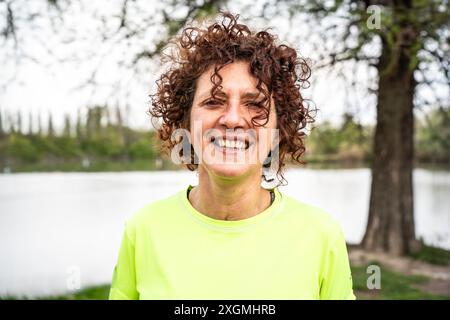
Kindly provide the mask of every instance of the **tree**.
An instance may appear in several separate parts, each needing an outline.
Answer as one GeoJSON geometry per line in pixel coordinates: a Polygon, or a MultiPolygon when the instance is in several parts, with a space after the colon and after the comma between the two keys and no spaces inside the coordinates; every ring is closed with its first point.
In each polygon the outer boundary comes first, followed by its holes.
{"type": "Polygon", "coordinates": [[[33,135],[33,115],[31,111],[29,112],[28,121],[28,134],[29,136],[33,135]]]}
{"type": "Polygon", "coordinates": [[[118,129],[119,137],[121,143],[123,144],[125,140],[124,135],[124,129],[123,118],[121,112],[120,107],[117,105],[115,109],[116,113],[116,121],[118,129]]]}
{"type": "Polygon", "coordinates": [[[16,118],[17,116],[17,133],[21,134],[23,133],[22,126],[22,115],[20,110],[18,110],[17,113],[16,118]]]}
{"type": "Polygon", "coordinates": [[[3,137],[5,133],[4,127],[3,125],[3,121],[2,112],[0,109],[0,137],[3,137]]]}
{"type": "Polygon", "coordinates": [[[69,115],[65,115],[64,122],[64,127],[63,136],[70,138],[72,134],[72,130],[71,123],[69,115]]]}
{"type": "Polygon", "coordinates": [[[38,124],[37,123],[38,127],[38,131],[37,134],[38,136],[42,136],[43,134],[42,122],[41,118],[41,114],[39,112],[38,114],[37,120],[38,124]]]}
{"type": "Polygon", "coordinates": [[[47,137],[51,138],[55,136],[54,126],[53,123],[52,115],[50,112],[48,115],[47,136],[47,137]]]}
{"type": "MultiPolygon", "coordinates": [[[[323,61],[319,67],[328,66],[347,77],[349,72],[341,71],[362,64],[375,70],[374,87],[369,89],[376,95],[377,124],[375,129],[372,168],[372,179],[368,221],[366,231],[361,244],[363,248],[373,251],[383,251],[396,255],[409,254],[419,249],[420,245],[415,236],[414,226],[412,173],[413,167],[413,134],[414,130],[413,115],[414,106],[421,107],[427,102],[418,93],[419,84],[429,86],[434,93],[440,80],[447,90],[450,86],[450,50],[449,46],[450,18],[450,6],[448,1],[428,0],[368,0],[362,1],[348,0],[336,1],[317,1],[310,3],[299,1],[290,7],[291,17],[295,17],[299,11],[312,13],[322,28],[322,48],[316,50],[324,53],[318,61],[323,61]],[[430,78],[429,68],[436,65],[440,71],[440,77],[430,78]]],[[[352,84],[357,81],[353,77],[352,84]]]]}
{"type": "Polygon", "coordinates": [[[102,129],[101,124],[105,114],[106,107],[102,106],[95,106],[88,109],[86,125],[87,134],[87,138],[93,140],[99,140],[101,137],[102,129]]]}
{"type": "Polygon", "coordinates": [[[81,113],[79,109],[77,111],[76,130],[75,128],[76,134],[76,138],[81,139],[83,139],[83,126],[81,117],[81,113]]]}
{"type": "Polygon", "coordinates": [[[14,119],[12,115],[8,113],[7,116],[7,122],[9,125],[9,133],[13,134],[16,133],[16,128],[14,119]]]}
{"type": "MultiPolygon", "coordinates": [[[[0,19],[4,27],[0,32],[0,38],[4,39],[1,50],[0,62],[5,65],[15,63],[16,65],[26,62],[35,62],[49,67],[54,60],[60,63],[69,61],[81,63],[92,59],[96,63],[91,72],[80,85],[80,88],[91,87],[99,85],[103,61],[106,56],[120,55],[122,60],[117,62],[121,67],[121,72],[127,73],[131,72],[142,81],[142,77],[148,74],[149,61],[158,58],[169,37],[174,35],[190,20],[214,15],[227,0],[206,0],[202,1],[184,0],[177,1],[169,0],[163,0],[161,5],[155,6],[144,0],[119,0],[108,10],[104,10],[103,6],[97,7],[90,5],[90,1],[82,0],[71,1],[63,0],[42,0],[31,6],[24,5],[23,1],[17,0],[0,1],[0,19]],[[92,46],[84,52],[77,50],[71,50],[71,54],[61,54],[49,44],[50,40],[44,37],[43,29],[54,35],[62,36],[59,41],[69,45],[78,39],[93,40],[97,43],[105,44],[110,48],[102,52],[99,46],[92,46]],[[92,20],[99,22],[86,34],[79,33],[79,21],[70,19],[70,16],[89,13],[92,20]],[[36,43],[47,55],[42,62],[42,55],[38,56],[32,46],[26,45],[31,42],[36,43]],[[127,46],[127,51],[124,55],[122,44],[127,46]],[[152,40],[147,39],[151,34],[152,40]],[[72,20],[73,24],[67,21],[72,20]]],[[[126,93],[130,85],[130,81],[118,76],[111,90],[111,94],[126,93]]],[[[15,72],[4,75],[0,82],[0,87],[7,87],[16,77],[15,72]]]]}

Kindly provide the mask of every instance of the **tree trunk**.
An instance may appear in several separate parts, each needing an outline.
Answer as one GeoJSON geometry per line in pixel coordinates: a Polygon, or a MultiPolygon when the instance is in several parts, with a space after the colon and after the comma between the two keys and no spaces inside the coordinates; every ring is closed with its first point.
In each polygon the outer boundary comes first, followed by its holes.
{"type": "Polygon", "coordinates": [[[371,189],[368,221],[366,231],[361,245],[365,249],[371,251],[381,251],[396,255],[404,255],[416,251],[419,247],[419,243],[415,238],[413,206],[413,183],[412,179],[413,161],[413,99],[415,84],[411,62],[414,57],[411,51],[411,46],[405,46],[400,38],[397,43],[391,46],[383,40],[382,54],[378,63],[379,81],[377,111],[377,122],[375,134],[371,189]]]}

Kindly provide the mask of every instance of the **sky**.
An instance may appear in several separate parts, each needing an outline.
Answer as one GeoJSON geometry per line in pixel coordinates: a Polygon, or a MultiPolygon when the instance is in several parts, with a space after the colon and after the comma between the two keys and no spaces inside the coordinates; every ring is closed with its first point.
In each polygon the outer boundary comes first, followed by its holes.
{"type": "MultiPolygon", "coordinates": [[[[50,112],[53,116],[56,127],[62,127],[64,115],[68,114],[74,120],[79,109],[84,114],[87,107],[97,104],[113,107],[128,105],[127,122],[133,127],[143,129],[151,128],[149,117],[146,113],[150,105],[149,95],[155,92],[155,81],[162,71],[160,61],[146,62],[139,66],[140,72],[138,76],[125,67],[118,66],[117,61],[124,57],[128,59],[142,47],[150,48],[161,35],[161,27],[157,27],[159,6],[153,1],[146,9],[146,15],[141,15],[135,12],[130,14],[138,23],[142,16],[154,16],[155,26],[148,27],[135,43],[128,45],[112,41],[103,41],[96,31],[102,28],[112,32],[117,25],[117,19],[111,18],[103,24],[92,16],[92,12],[98,12],[107,17],[119,11],[121,1],[82,1],[80,5],[72,5],[69,12],[64,17],[64,27],[55,33],[48,19],[39,19],[32,25],[28,23],[21,24],[20,34],[24,35],[20,42],[21,49],[34,59],[16,59],[12,56],[5,58],[0,75],[0,84],[9,83],[0,92],[0,111],[9,113],[18,110],[23,111],[24,128],[28,128],[28,113],[35,118],[40,114],[44,120],[50,112]],[[87,81],[95,68],[98,85],[80,87],[87,81]],[[68,44],[63,41],[76,35],[83,38],[68,44]],[[66,62],[57,62],[62,56],[66,62]],[[120,85],[116,83],[120,78],[120,85]]],[[[357,69],[355,76],[358,87],[354,90],[348,88],[341,78],[327,76],[326,70],[313,70],[312,86],[303,92],[303,96],[312,100],[318,109],[317,122],[330,121],[337,124],[341,121],[343,112],[351,111],[362,124],[373,124],[376,118],[374,97],[367,96],[365,88],[376,75],[373,70],[365,65],[357,69]]],[[[308,57],[317,55],[307,41],[298,41],[300,35],[305,35],[312,26],[290,23],[285,17],[276,17],[270,21],[264,20],[251,20],[252,26],[261,27],[273,27],[279,36],[279,40],[295,47],[301,56],[308,57]]],[[[19,8],[19,12],[45,11],[45,1],[31,3],[27,9],[19,8]]],[[[240,5],[230,1],[229,9],[233,12],[240,12],[240,5]]],[[[251,9],[258,10],[258,0],[242,17],[251,17],[251,9]]],[[[181,9],[173,14],[184,15],[181,9]]]]}

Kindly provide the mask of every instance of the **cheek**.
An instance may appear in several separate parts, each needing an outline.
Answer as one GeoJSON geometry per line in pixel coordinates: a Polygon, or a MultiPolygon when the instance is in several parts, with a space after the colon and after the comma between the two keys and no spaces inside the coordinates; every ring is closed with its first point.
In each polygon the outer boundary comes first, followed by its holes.
{"type": "Polygon", "coordinates": [[[208,130],[214,127],[214,123],[211,116],[207,117],[204,113],[193,110],[191,113],[190,130],[189,129],[191,139],[197,145],[205,143],[206,137],[208,130]]]}

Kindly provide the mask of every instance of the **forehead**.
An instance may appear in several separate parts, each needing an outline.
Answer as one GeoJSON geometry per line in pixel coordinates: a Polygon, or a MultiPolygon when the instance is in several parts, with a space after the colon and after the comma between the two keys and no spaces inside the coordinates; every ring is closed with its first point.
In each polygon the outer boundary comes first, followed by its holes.
{"type": "MultiPolygon", "coordinates": [[[[238,61],[224,66],[218,73],[222,79],[221,85],[222,87],[222,91],[226,94],[232,94],[237,93],[237,94],[249,92],[258,92],[256,87],[259,80],[250,73],[249,64],[248,62],[238,61]]],[[[213,84],[211,81],[211,77],[214,73],[214,66],[210,66],[199,78],[197,84],[197,95],[201,96],[209,94],[213,84]]]]}

